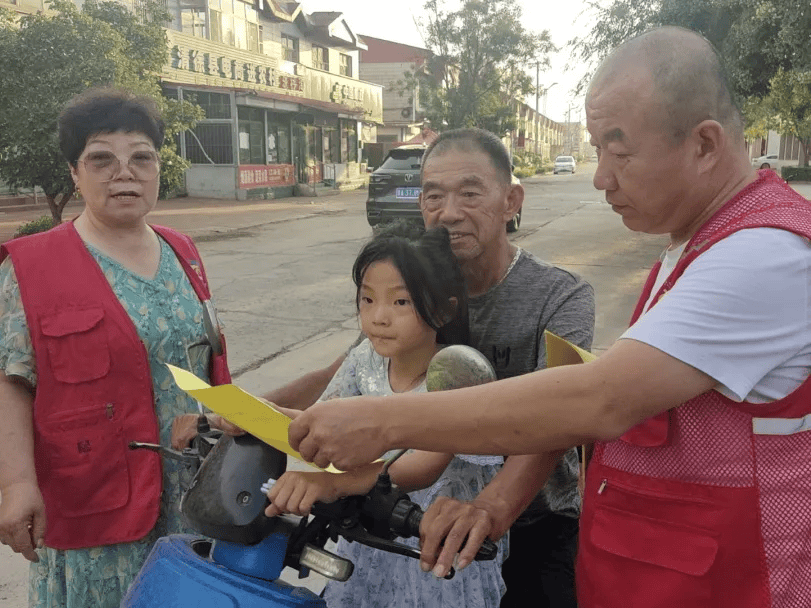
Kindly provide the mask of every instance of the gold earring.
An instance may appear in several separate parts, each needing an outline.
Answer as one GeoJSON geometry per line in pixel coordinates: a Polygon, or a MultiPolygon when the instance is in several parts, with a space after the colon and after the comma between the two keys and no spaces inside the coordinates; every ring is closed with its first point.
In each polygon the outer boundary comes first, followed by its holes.
{"type": "Polygon", "coordinates": [[[81,200],[82,196],[80,189],[77,185],[75,188],[74,197],[75,199],[80,200],[81,200]]]}

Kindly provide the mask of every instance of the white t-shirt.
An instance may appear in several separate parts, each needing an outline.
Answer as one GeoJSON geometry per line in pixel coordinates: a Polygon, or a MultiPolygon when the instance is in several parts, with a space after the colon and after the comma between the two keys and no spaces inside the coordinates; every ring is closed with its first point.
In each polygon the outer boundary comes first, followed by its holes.
{"type": "MultiPolygon", "coordinates": [[[[692,262],[670,291],[620,337],[648,344],[702,371],[717,381],[716,390],[737,402],[765,403],[783,398],[803,383],[811,370],[811,247],[808,240],[788,231],[770,228],[758,228],[739,231],[717,243],[692,262]]],[[[681,252],[674,250],[666,252],[658,282],[659,287],[673,268],[681,252]]]]}

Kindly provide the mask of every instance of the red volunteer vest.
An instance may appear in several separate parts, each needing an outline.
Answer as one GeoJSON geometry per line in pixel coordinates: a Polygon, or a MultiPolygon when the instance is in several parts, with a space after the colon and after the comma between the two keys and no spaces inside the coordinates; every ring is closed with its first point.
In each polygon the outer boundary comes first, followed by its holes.
{"type": "MultiPolygon", "coordinates": [[[[35,355],[37,382],[33,407],[37,480],[45,502],[47,521],[45,545],[60,550],[113,544],[141,539],[153,528],[158,516],[162,487],[161,456],[146,450],[128,450],[129,441],[159,443],[148,356],[133,324],[70,221],[47,232],[9,241],[0,248],[0,260],[12,256],[35,355]]],[[[172,229],[153,226],[174,250],[199,299],[210,300],[210,294],[198,251],[188,237],[172,229]]],[[[214,385],[231,382],[224,350],[222,355],[211,359],[211,378],[214,385]]]]}
{"type": "MultiPolygon", "coordinates": [[[[811,605],[811,475],[808,462],[811,446],[811,380],[807,380],[785,399],[769,404],[736,403],[711,390],[628,431],[621,439],[597,445],[588,469],[577,566],[578,601],[581,608],[799,608],[811,605]]],[[[675,284],[689,264],[716,242],[743,228],[775,227],[811,238],[811,205],[770,171],[761,171],[758,179],[726,204],[692,237],[677,265],[655,297],[654,303],[675,284]]],[[[640,317],[660,267],[654,266],[631,322],[640,317]]]]}

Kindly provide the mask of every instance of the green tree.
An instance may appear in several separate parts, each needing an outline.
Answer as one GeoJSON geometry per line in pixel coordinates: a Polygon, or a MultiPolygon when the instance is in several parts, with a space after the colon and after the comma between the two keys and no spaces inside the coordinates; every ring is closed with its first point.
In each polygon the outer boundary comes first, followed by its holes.
{"type": "MultiPolygon", "coordinates": [[[[569,42],[576,58],[593,66],[611,50],[625,40],[655,26],[678,25],[699,32],[715,45],[723,60],[732,90],[743,110],[747,123],[747,135],[762,136],[771,128],[783,134],[793,134],[806,141],[811,135],[811,130],[803,100],[808,96],[802,92],[806,75],[811,69],[811,47],[806,43],[811,35],[811,8],[806,0],[655,0],[648,2],[633,0],[613,0],[605,6],[594,4],[598,12],[596,24],[591,31],[569,42]],[[787,92],[797,96],[793,100],[787,92]]],[[[581,82],[579,89],[584,89],[591,77],[588,73],[581,82]]]]}
{"type": "Polygon", "coordinates": [[[804,149],[804,166],[808,166],[811,155],[811,71],[802,71],[798,70],[786,71],[780,69],[771,81],[770,93],[764,100],[762,105],[765,106],[765,117],[763,121],[765,125],[779,133],[793,135],[799,139],[804,149]]]}
{"type": "MultiPolygon", "coordinates": [[[[539,34],[528,31],[521,23],[521,10],[516,0],[464,0],[458,10],[447,11],[442,0],[429,0],[424,4],[428,19],[422,24],[427,48],[432,55],[419,78],[422,105],[426,108],[426,117],[435,128],[480,127],[501,135],[516,127],[514,103],[535,91],[532,78],[526,71],[537,64],[544,68],[549,66],[548,54],[556,49],[550,40],[548,30],[539,34]]],[[[415,74],[407,74],[404,89],[413,91],[415,74]]]]}
{"type": "Polygon", "coordinates": [[[151,96],[158,101],[167,119],[167,138],[160,152],[163,164],[161,180],[163,191],[178,181],[187,165],[177,156],[172,135],[188,128],[204,115],[199,107],[163,98],[157,76],[168,54],[166,35],[162,27],[170,17],[158,1],[147,0],[140,15],[134,15],[118,2],[87,0],[80,12],[70,0],[51,0],[49,13],[21,17],[15,21],[7,14],[0,18],[0,177],[12,187],[42,187],[55,223],[61,222],[62,212],[74,189],[67,165],[59,152],[56,134],[56,120],[60,111],[72,96],[93,86],[113,85],[151,96]]]}

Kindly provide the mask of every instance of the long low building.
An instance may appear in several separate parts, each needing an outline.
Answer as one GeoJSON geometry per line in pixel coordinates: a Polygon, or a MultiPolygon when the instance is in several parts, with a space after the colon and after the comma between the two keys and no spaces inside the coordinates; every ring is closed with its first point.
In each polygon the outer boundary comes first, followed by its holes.
{"type": "MultiPolygon", "coordinates": [[[[170,56],[160,76],[166,96],[193,100],[205,110],[207,118],[178,138],[179,153],[193,164],[186,174],[186,189],[189,195],[229,199],[270,198],[292,195],[297,184],[351,187],[363,182],[366,173],[362,158],[363,144],[376,141],[376,129],[383,121],[382,86],[359,80],[359,52],[367,48],[339,12],[304,13],[301,3],[278,0],[166,0],[173,20],[167,29],[170,56]]],[[[43,0],[0,0],[0,5],[22,14],[47,10],[43,0]]],[[[123,4],[138,10],[138,0],[123,0],[123,4]]]]}

